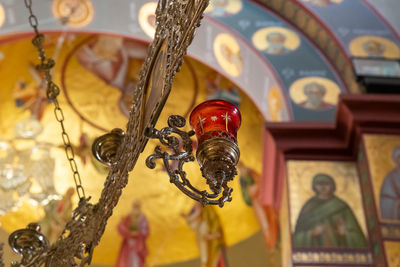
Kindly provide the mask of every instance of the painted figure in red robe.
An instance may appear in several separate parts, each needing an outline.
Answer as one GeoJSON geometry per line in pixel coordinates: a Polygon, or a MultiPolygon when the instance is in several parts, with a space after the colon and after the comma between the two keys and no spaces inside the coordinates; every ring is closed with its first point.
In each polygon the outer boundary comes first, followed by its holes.
{"type": "Polygon", "coordinates": [[[145,267],[146,258],[148,254],[148,250],[146,244],[146,240],[149,235],[149,224],[147,219],[141,210],[141,203],[138,199],[133,203],[131,213],[122,219],[122,220],[118,225],[118,230],[121,235],[123,239],[122,245],[117,260],[116,267],[145,267]]]}

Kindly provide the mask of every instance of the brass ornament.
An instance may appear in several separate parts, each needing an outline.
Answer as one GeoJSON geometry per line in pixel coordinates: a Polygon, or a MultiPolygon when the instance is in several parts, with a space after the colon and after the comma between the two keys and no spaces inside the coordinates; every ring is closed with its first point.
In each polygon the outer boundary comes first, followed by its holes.
{"type": "Polygon", "coordinates": [[[15,253],[22,255],[22,259],[21,263],[13,263],[12,266],[14,267],[21,266],[32,266],[39,265],[43,260],[40,256],[45,252],[46,252],[49,246],[49,243],[47,239],[40,231],[40,225],[36,223],[30,223],[26,229],[21,229],[14,232],[9,236],[9,244],[15,253]]]}
{"type": "Polygon", "coordinates": [[[44,42],[45,38],[44,35],[39,33],[38,28],[38,21],[37,17],[33,14],[32,5],[32,0],[24,0],[25,5],[29,12],[29,25],[33,28],[35,35],[32,40],[33,46],[37,49],[39,56],[40,64],[36,65],[36,69],[44,74],[44,80],[47,86],[46,94],[49,101],[53,102],[54,106],[54,114],[57,121],[59,122],[62,134],[62,138],[64,145],[65,153],[70,165],[76,187],[77,193],[80,199],[86,197],[84,189],[82,185],[80,174],[75,160],[75,154],[72,146],[70,140],[68,133],[66,131],[64,123],[65,118],[62,110],[57,99],[58,94],[59,95],[60,91],[59,87],[53,81],[51,70],[55,65],[55,61],[52,59],[47,57],[44,48],[44,42]]]}
{"type": "Polygon", "coordinates": [[[38,33],[38,22],[32,11],[32,0],[25,0],[25,4],[30,12],[29,20],[36,34],[35,40],[43,66],[46,71],[45,76],[48,83],[48,95],[55,105],[55,115],[62,128],[63,138],[68,159],[71,165],[78,193],[80,197],[79,206],[73,211],[73,217],[67,224],[62,235],[47,249],[43,248],[35,257],[35,261],[31,262],[33,255],[18,252],[22,257],[22,261],[12,266],[21,266],[24,262],[31,261],[28,266],[37,267],[44,265],[48,266],[67,267],[84,266],[91,263],[94,248],[98,245],[105,230],[106,224],[119,200],[123,189],[128,182],[128,174],[134,167],[140,154],[146,145],[147,139],[144,135],[145,130],[154,126],[170,92],[174,76],[179,70],[183,62],[183,57],[194,37],[195,28],[199,26],[205,10],[208,4],[208,0],[160,0],[157,7],[156,14],[157,27],[154,40],[149,49],[148,54],[140,71],[139,82],[133,93],[133,100],[125,136],[114,147],[118,147],[116,154],[112,158],[116,160],[107,177],[98,204],[89,204],[90,197],[86,199],[74,158],[74,154],[63,124],[64,118],[56,98],[59,92],[58,87],[53,83],[47,63],[43,47],[43,36],[38,33]]]}
{"type": "Polygon", "coordinates": [[[102,163],[106,165],[111,166],[117,162],[116,158],[117,152],[123,140],[125,134],[123,130],[119,128],[114,128],[111,132],[101,136],[95,139],[92,145],[92,152],[96,159],[102,163]]]}
{"type": "Polygon", "coordinates": [[[160,146],[156,146],[154,153],[146,159],[146,166],[152,169],[156,167],[155,159],[163,159],[164,166],[170,178],[170,182],[176,185],[181,191],[194,200],[198,201],[204,206],[209,204],[223,206],[226,201],[232,201],[231,194],[233,189],[228,187],[227,183],[233,179],[237,173],[236,166],[239,160],[240,153],[236,144],[228,138],[216,138],[207,140],[201,144],[197,150],[196,156],[203,176],[206,180],[212,192],[211,194],[205,190],[201,191],[194,187],[187,178],[182,166],[187,162],[195,161],[192,152],[192,140],[189,138],[194,135],[194,131],[185,132],[179,129],[185,126],[186,122],[184,118],[178,115],[173,115],[168,118],[168,126],[159,130],[152,128],[148,128],[145,134],[148,138],[158,139],[162,145],[168,148],[173,153],[163,152],[160,146]],[[177,161],[177,167],[172,170],[170,161],[177,161]]]}

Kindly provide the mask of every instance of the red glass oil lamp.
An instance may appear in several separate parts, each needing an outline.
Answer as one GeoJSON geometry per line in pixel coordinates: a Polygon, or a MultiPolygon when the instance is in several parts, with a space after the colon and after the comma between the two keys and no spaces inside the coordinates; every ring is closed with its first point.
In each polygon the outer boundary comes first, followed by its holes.
{"type": "MultiPolygon", "coordinates": [[[[146,165],[150,168],[156,168],[155,159],[163,159],[164,167],[170,178],[170,182],[175,184],[183,193],[205,205],[209,204],[223,206],[226,201],[231,201],[231,194],[233,189],[228,187],[227,183],[233,179],[237,173],[236,168],[240,154],[237,142],[237,132],[241,123],[241,115],[238,109],[231,103],[221,100],[211,100],[202,103],[193,110],[190,116],[190,124],[194,130],[187,132],[179,128],[185,127],[186,121],[182,116],[173,115],[168,118],[168,126],[158,130],[154,128],[147,128],[144,135],[148,138],[157,139],[167,150],[163,152],[161,146],[156,146],[154,153],[146,158],[146,165]],[[192,141],[191,136],[196,134],[198,141],[198,147],[196,155],[202,174],[210,188],[211,192],[197,189],[191,184],[182,166],[187,162],[194,161],[192,141]]],[[[111,165],[116,163],[115,155],[124,137],[122,130],[113,130],[112,132],[96,139],[93,146],[93,152],[97,159],[105,164],[111,165]]]]}
{"type": "Polygon", "coordinates": [[[221,100],[209,100],[198,105],[192,112],[190,116],[190,124],[196,134],[198,141],[198,147],[196,155],[197,160],[201,168],[202,173],[214,194],[219,194],[223,188],[227,187],[226,183],[234,178],[236,174],[236,166],[239,160],[240,154],[237,144],[237,132],[241,123],[241,115],[239,110],[231,103],[221,100]]]}

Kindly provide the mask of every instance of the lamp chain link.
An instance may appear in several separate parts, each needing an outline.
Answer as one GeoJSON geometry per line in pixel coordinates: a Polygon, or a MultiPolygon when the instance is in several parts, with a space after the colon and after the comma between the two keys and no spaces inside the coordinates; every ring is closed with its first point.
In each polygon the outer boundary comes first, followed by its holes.
{"type": "Polygon", "coordinates": [[[44,74],[44,79],[46,80],[47,88],[46,93],[47,97],[54,105],[54,112],[56,120],[59,122],[61,129],[61,134],[64,145],[65,152],[71,168],[73,174],[73,178],[75,183],[76,189],[79,199],[86,198],[84,189],[82,185],[81,178],[77,165],[75,158],[75,154],[72,146],[70,140],[69,136],[65,129],[64,120],[64,114],[58,102],[57,97],[60,92],[59,86],[54,83],[52,79],[51,70],[55,64],[54,60],[46,56],[43,45],[45,39],[43,34],[39,33],[38,28],[39,24],[37,18],[33,13],[32,6],[32,0],[24,0],[25,5],[29,12],[29,22],[30,26],[34,29],[35,35],[32,40],[32,44],[37,48],[39,56],[41,63],[36,65],[36,69],[44,74]]]}

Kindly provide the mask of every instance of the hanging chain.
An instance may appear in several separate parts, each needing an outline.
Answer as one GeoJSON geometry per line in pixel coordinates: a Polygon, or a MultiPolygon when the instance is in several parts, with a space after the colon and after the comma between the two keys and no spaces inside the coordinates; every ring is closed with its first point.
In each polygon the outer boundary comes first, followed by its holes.
{"type": "Polygon", "coordinates": [[[43,47],[44,41],[44,35],[39,33],[38,28],[38,22],[37,17],[33,14],[32,7],[32,0],[24,0],[26,8],[27,8],[30,14],[29,17],[29,22],[30,26],[34,29],[35,35],[32,40],[32,44],[37,48],[39,56],[41,63],[36,65],[36,69],[44,74],[44,78],[47,84],[47,89],[46,93],[47,97],[54,105],[54,112],[56,120],[58,121],[61,127],[62,133],[62,138],[66,155],[73,173],[73,176],[76,187],[76,189],[79,199],[86,198],[84,189],[82,185],[81,179],[75,159],[75,155],[70,140],[69,136],[65,130],[63,110],[61,108],[58,102],[57,97],[59,95],[60,91],[59,87],[54,83],[52,79],[51,70],[55,65],[55,61],[51,58],[47,58],[43,47]]]}

